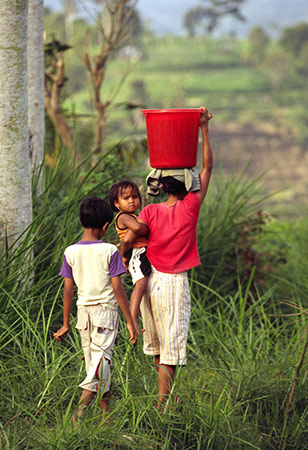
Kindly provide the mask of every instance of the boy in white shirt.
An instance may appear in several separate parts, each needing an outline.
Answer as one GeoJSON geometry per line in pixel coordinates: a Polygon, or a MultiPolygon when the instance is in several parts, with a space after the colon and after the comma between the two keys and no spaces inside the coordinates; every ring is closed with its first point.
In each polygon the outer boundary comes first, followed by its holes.
{"type": "Polygon", "coordinates": [[[79,385],[82,389],[79,406],[74,416],[74,422],[78,421],[83,411],[90,403],[97,393],[101,396],[100,405],[104,412],[108,411],[109,401],[111,355],[113,350],[118,330],[118,316],[117,307],[119,306],[126,320],[130,343],[135,344],[137,337],[125,292],[121,280],[121,274],[126,272],[121,257],[115,245],[102,242],[101,240],[113,218],[113,211],[108,203],[98,197],[85,197],[82,202],[80,208],[80,222],[84,229],[81,241],[66,248],[60,275],[64,277],[63,308],[63,326],[54,334],[54,338],[59,341],[65,337],[69,330],[70,317],[75,283],[78,289],[77,312],[77,327],[80,332],[87,374],[85,380],[79,385]]]}

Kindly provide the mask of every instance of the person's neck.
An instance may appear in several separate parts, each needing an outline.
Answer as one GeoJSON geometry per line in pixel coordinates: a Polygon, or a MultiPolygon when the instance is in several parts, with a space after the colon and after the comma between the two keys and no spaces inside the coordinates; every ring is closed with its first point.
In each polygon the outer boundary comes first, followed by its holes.
{"type": "Polygon", "coordinates": [[[100,230],[99,229],[85,228],[82,237],[81,241],[99,241],[101,238],[100,230]]]}
{"type": "Polygon", "coordinates": [[[119,208],[118,213],[119,213],[123,214],[121,213],[128,214],[136,214],[136,211],[138,210],[132,211],[125,211],[120,209],[119,208]]]}
{"type": "Polygon", "coordinates": [[[168,194],[168,200],[164,203],[168,206],[171,206],[175,204],[178,200],[182,200],[182,196],[175,195],[171,194],[168,194]]]}

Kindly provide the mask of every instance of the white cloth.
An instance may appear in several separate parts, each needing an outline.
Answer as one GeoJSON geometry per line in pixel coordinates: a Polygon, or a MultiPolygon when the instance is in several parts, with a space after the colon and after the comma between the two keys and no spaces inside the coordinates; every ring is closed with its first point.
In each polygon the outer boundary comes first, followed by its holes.
{"type": "Polygon", "coordinates": [[[110,387],[110,372],[111,358],[118,331],[118,312],[107,309],[102,305],[95,305],[93,306],[82,306],[78,308],[76,328],[80,330],[81,341],[83,350],[87,375],[79,387],[93,392],[97,392],[102,394],[109,391],[110,387]]]}
{"type": "Polygon", "coordinates": [[[160,178],[170,176],[184,183],[187,191],[192,192],[199,191],[201,186],[200,181],[199,174],[196,168],[172,169],[153,169],[147,177],[146,181],[147,187],[148,185],[147,193],[151,195],[155,196],[159,195],[159,189],[163,186],[160,182],[160,178]]]}
{"type": "Polygon", "coordinates": [[[131,248],[131,256],[129,260],[128,268],[132,279],[133,285],[135,285],[137,281],[146,277],[150,275],[151,269],[151,265],[146,256],[146,247],[142,247],[138,248],[131,248]]]}

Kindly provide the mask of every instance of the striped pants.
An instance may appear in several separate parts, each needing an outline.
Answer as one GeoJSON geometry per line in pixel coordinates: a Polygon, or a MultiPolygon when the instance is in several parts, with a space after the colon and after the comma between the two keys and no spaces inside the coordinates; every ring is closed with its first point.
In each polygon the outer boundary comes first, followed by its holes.
{"type": "Polygon", "coordinates": [[[144,349],[144,353],[150,355],[160,355],[160,363],[168,365],[186,365],[186,347],[191,305],[190,291],[187,272],[175,274],[171,274],[159,272],[152,265],[152,272],[149,278],[147,295],[145,295],[141,303],[140,308],[145,331],[143,335],[144,349]]]}

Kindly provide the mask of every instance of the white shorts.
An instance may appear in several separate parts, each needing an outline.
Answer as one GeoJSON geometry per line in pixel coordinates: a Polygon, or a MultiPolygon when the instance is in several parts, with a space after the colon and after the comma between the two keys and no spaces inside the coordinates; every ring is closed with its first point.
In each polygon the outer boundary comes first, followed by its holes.
{"type": "Polygon", "coordinates": [[[90,306],[82,306],[78,307],[76,328],[80,330],[81,342],[84,354],[85,363],[87,376],[79,386],[84,389],[94,392],[104,393],[109,391],[110,387],[110,371],[111,357],[118,331],[118,314],[117,310],[112,310],[105,308],[102,304],[90,306]]]}
{"type": "Polygon", "coordinates": [[[189,282],[186,272],[175,274],[170,274],[159,272],[152,265],[152,272],[149,278],[147,294],[143,298],[140,307],[143,323],[145,331],[143,335],[144,349],[144,353],[150,355],[160,355],[160,363],[168,365],[186,365],[186,347],[191,307],[191,302],[189,282]]]}
{"type": "Polygon", "coordinates": [[[146,255],[146,247],[139,248],[131,248],[131,255],[129,259],[128,268],[133,281],[134,286],[137,281],[150,275],[151,271],[151,265],[146,255]]]}

